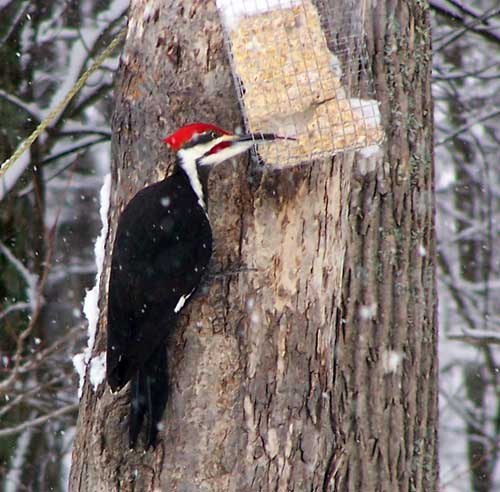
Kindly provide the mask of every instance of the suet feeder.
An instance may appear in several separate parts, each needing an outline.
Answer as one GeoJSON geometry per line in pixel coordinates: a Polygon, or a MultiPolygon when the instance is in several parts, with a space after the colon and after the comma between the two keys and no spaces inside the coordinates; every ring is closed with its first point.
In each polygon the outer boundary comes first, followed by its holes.
{"type": "MultiPolygon", "coordinates": [[[[330,19],[322,19],[312,0],[216,0],[222,18],[235,81],[247,129],[252,132],[271,132],[297,138],[295,142],[283,141],[259,148],[259,154],[266,163],[280,167],[290,166],[343,151],[359,149],[380,143],[383,138],[378,101],[352,93],[345,76],[346,64],[358,67],[367,67],[363,60],[361,39],[347,39],[342,43],[332,28],[330,19]],[[335,48],[329,47],[329,41],[335,37],[335,48]]],[[[361,30],[357,28],[357,37],[361,38],[361,30]]]]}

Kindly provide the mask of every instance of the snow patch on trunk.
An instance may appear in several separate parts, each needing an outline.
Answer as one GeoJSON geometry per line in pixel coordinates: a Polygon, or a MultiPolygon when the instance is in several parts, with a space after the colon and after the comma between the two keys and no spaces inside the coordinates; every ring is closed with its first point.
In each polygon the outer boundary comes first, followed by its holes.
{"type": "MultiPolygon", "coordinates": [[[[88,321],[88,342],[87,346],[82,353],[76,354],[73,358],[73,364],[79,376],[79,387],[78,394],[81,399],[85,379],[86,369],[90,361],[94,344],[99,316],[99,305],[98,307],[100,280],[103,268],[105,253],[105,246],[108,230],[108,213],[110,200],[111,176],[109,173],[105,176],[103,185],[100,192],[100,216],[102,224],[101,231],[95,243],[95,252],[97,271],[96,282],[93,288],[88,291],[84,301],[83,312],[88,321]]],[[[99,372],[95,368],[93,373],[91,367],[91,382],[98,381],[99,372]],[[94,373],[94,380],[92,375],[94,373]]],[[[92,383],[95,390],[98,384],[92,383]]],[[[101,365],[96,363],[96,368],[101,365]]],[[[102,354],[96,358],[100,358],[102,354]]]]}
{"type": "Polygon", "coordinates": [[[98,386],[104,382],[106,373],[106,352],[104,351],[99,354],[99,355],[92,358],[90,362],[90,368],[89,372],[90,382],[95,392],[97,390],[98,386]]]}

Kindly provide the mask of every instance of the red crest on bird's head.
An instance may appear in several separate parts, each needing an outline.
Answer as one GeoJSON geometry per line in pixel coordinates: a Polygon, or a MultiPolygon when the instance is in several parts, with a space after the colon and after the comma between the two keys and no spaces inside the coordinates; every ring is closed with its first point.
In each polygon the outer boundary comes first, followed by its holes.
{"type": "Polygon", "coordinates": [[[182,148],[184,144],[192,140],[195,135],[205,133],[211,131],[216,133],[220,136],[225,135],[230,135],[230,133],[213,124],[201,122],[194,122],[178,129],[174,132],[163,139],[163,141],[169,145],[175,152],[182,148]]]}

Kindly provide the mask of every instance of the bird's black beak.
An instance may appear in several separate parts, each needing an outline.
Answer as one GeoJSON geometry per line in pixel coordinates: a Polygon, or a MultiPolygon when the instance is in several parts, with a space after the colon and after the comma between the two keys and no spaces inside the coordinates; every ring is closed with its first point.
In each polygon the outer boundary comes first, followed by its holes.
{"type": "Polygon", "coordinates": [[[297,140],[293,137],[282,136],[272,133],[263,133],[257,132],[255,133],[250,133],[245,135],[237,136],[234,142],[247,142],[251,141],[257,144],[263,142],[279,140],[297,140]]]}
{"type": "Polygon", "coordinates": [[[250,149],[254,145],[274,141],[279,139],[284,140],[296,140],[290,137],[285,137],[270,133],[255,133],[242,135],[221,135],[214,144],[204,156],[198,160],[199,164],[204,165],[209,165],[216,164],[240,154],[250,149]]]}

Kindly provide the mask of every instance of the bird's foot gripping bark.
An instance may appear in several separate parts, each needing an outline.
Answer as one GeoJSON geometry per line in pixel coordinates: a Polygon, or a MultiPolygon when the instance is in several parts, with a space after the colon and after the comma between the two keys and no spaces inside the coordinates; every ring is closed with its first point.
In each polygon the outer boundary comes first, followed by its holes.
{"type": "Polygon", "coordinates": [[[226,268],[221,269],[217,268],[211,269],[207,272],[207,278],[211,280],[223,279],[234,275],[238,275],[244,273],[249,273],[256,272],[257,269],[249,267],[245,265],[239,265],[235,264],[237,265],[232,265],[226,268]]]}

